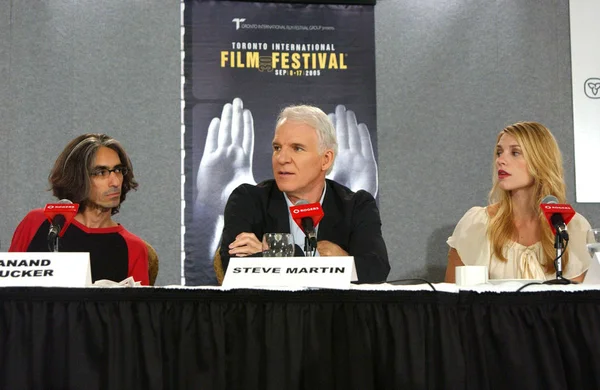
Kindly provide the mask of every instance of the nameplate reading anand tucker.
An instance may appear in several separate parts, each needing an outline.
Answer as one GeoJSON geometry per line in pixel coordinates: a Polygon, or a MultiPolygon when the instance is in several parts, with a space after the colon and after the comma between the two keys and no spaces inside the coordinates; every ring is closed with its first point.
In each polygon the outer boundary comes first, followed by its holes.
{"type": "Polygon", "coordinates": [[[83,287],[91,285],[91,278],[89,253],[77,252],[0,252],[0,286],[27,286],[56,287],[83,287]]]}
{"type": "Polygon", "coordinates": [[[300,288],[307,287],[314,288],[349,289],[351,281],[356,280],[356,273],[354,267],[354,258],[350,256],[344,257],[248,257],[239,258],[233,256],[230,260],[223,283],[223,288],[248,288],[287,287],[300,288]]]}

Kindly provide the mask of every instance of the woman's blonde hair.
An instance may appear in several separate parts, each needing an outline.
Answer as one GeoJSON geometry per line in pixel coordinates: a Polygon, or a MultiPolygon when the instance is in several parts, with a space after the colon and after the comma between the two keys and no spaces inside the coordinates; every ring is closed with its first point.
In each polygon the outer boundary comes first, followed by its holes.
{"type": "MultiPolygon", "coordinates": [[[[541,230],[541,240],[544,257],[541,261],[546,273],[553,273],[555,256],[554,241],[554,236],[539,205],[543,198],[548,195],[554,195],[560,203],[566,203],[566,194],[561,153],[554,137],[546,127],[536,122],[518,122],[505,128],[498,134],[497,144],[503,134],[508,134],[514,137],[520,146],[529,172],[533,179],[533,195],[530,201],[530,206],[537,214],[541,230]]],[[[496,173],[496,144],[494,148],[493,171],[493,185],[489,195],[490,209],[496,211],[491,213],[487,234],[491,244],[491,253],[503,262],[507,260],[502,249],[516,237],[516,230],[513,220],[513,206],[511,200],[510,192],[500,188],[498,177],[496,173]]],[[[568,253],[565,252],[562,258],[563,268],[568,262],[568,253]]]]}

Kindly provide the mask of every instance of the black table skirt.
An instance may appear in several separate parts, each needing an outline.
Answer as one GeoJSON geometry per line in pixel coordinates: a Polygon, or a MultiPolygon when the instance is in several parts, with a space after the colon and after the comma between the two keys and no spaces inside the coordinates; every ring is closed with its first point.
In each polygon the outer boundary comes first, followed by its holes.
{"type": "Polygon", "coordinates": [[[155,289],[84,289],[0,288],[0,389],[359,389],[600,389],[600,291],[482,294],[463,292],[458,294],[423,291],[341,291],[319,290],[300,292],[155,289]]]}

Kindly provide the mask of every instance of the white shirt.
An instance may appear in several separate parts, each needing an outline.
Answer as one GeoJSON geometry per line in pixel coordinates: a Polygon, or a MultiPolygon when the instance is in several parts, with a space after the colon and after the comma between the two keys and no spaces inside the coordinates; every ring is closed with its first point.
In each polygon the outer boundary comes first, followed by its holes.
{"type": "MultiPolygon", "coordinates": [[[[464,265],[488,265],[489,279],[528,279],[547,280],[556,278],[555,270],[546,274],[540,260],[544,258],[541,241],[529,246],[525,246],[513,241],[503,249],[507,261],[503,261],[492,255],[490,242],[487,235],[489,217],[485,207],[473,207],[465,213],[456,226],[452,236],[447,239],[448,245],[456,249],[464,265]]],[[[588,253],[586,245],[586,239],[587,231],[591,228],[589,222],[577,212],[567,227],[570,238],[567,248],[569,255],[568,264],[563,269],[563,277],[572,279],[587,271],[591,258],[588,253]]]]}
{"type": "MultiPolygon", "coordinates": [[[[292,216],[289,208],[295,205],[290,201],[290,200],[285,192],[284,195],[288,207],[288,211],[290,230],[292,234],[294,239],[294,243],[300,247],[304,253],[305,234],[299,226],[297,225],[292,216]]],[[[319,202],[322,207],[324,197],[326,192],[327,185],[325,184],[322,195],[319,202]]],[[[318,224],[315,228],[315,233],[318,233],[318,224]]],[[[318,250],[314,256],[319,256],[318,250]]]]}

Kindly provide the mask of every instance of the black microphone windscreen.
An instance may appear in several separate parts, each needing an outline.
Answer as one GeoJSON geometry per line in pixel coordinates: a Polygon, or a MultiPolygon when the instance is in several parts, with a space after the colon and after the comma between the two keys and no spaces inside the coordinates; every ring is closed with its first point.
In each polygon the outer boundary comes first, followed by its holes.
{"type": "Polygon", "coordinates": [[[57,214],[54,218],[53,217],[52,224],[57,225],[64,226],[66,220],[65,216],[61,214],[57,214]]]}
{"type": "Polygon", "coordinates": [[[302,229],[305,233],[308,231],[314,231],[315,228],[313,220],[311,217],[305,217],[301,219],[302,229]]]}

